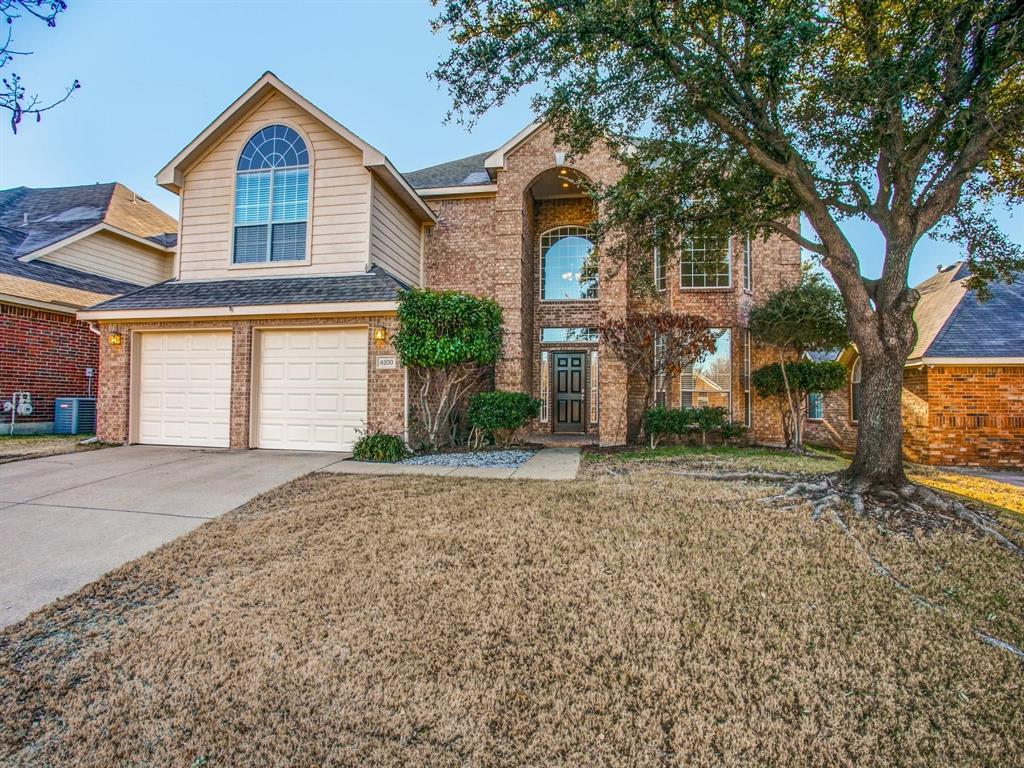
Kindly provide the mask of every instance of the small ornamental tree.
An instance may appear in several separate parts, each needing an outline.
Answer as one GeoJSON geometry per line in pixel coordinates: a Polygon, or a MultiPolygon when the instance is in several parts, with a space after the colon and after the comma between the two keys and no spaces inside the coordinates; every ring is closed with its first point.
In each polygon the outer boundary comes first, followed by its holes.
{"type": "Polygon", "coordinates": [[[769,364],[753,372],[751,382],[760,397],[773,399],[778,403],[787,445],[798,449],[802,448],[802,407],[810,393],[819,392],[823,393],[838,390],[846,384],[847,371],[843,365],[834,361],[797,360],[785,362],[784,367],[778,363],[769,364]],[[794,412],[793,399],[801,405],[794,412]]]}
{"type": "Polygon", "coordinates": [[[640,376],[645,384],[644,409],[649,409],[655,404],[657,381],[662,377],[673,377],[687,364],[698,362],[715,348],[717,337],[704,317],[667,311],[652,311],[632,314],[620,319],[604,320],[600,327],[601,340],[611,353],[624,363],[628,372],[640,376]]]}
{"type": "MultiPolygon", "coordinates": [[[[763,304],[752,311],[749,320],[749,330],[756,339],[778,348],[779,364],[774,364],[781,391],[773,393],[783,410],[782,419],[787,445],[798,451],[802,450],[802,409],[808,391],[831,391],[827,388],[799,389],[788,381],[791,364],[782,365],[787,355],[801,359],[805,352],[843,347],[847,342],[846,316],[842,298],[836,289],[829,285],[821,274],[805,270],[800,284],[774,293],[763,304]]],[[[801,367],[800,371],[807,374],[815,364],[808,361],[809,367],[801,367]]],[[[820,377],[826,381],[830,375],[823,368],[820,377]]]]}
{"type": "Polygon", "coordinates": [[[414,289],[400,293],[397,314],[400,326],[392,341],[402,364],[411,370],[419,386],[414,412],[426,444],[433,450],[450,441],[453,412],[498,360],[502,343],[502,312],[496,301],[453,291],[435,291],[424,289],[414,289]]]}

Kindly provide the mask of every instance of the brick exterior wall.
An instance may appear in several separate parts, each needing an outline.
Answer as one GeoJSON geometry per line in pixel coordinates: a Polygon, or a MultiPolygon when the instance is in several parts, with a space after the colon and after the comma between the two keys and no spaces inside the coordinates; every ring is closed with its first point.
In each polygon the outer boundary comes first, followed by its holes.
{"type": "MultiPolygon", "coordinates": [[[[66,396],[85,396],[89,385],[85,373],[86,367],[96,370],[99,366],[99,338],[89,330],[87,323],[77,321],[74,316],[7,304],[0,304],[0,402],[10,399],[14,391],[28,391],[31,395],[35,413],[29,417],[17,416],[17,423],[46,423],[54,420],[54,398],[66,396]]],[[[5,424],[10,418],[5,413],[0,418],[5,424]]],[[[99,378],[94,378],[93,387],[97,384],[99,378]]]]}
{"type": "MultiPolygon", "coordinates": [[[[933,465],[1008,467],[1024,467],[1024,366],[917,366],[904,369],[902,400],[902,419],[904,431],[904,455],[909,461],[933,465]]],[[[847,387],[824,396],[824,420],[805,422],[806,442],[853,451],[856,446],[856,423],[850,419],[850,393],[847,387]]]]}
{"type": "MultiPolygon", "coordinates": [[[[505,322],[505,347],[497,373],[497,387],[527,391],[539,397],[543,392],[541,352],[563,349],[598,350],[599,424],[588,424],[588,431],[597,432],[601,445],[620,444],[639,435],[642,416],[644,385],[639,379],[628,381],[623,364],[596,344],[539,344],[540,330],[546,327],[595,327],[604,317],[624,317],[630,300],[627,296],[627,265],[615,264],[605,248],[599,256],[599,300],[546,302],[540,299],[540,234],[559,226],[589,226],[597,215],[592,199],[584,197],[533,200],[532,186],[541,176],[554,170],[555,145],[550,130],[543,127],[506,156],[506,167],[497,172],[497,194],[431,201],[439,220],[426,240],[425,283],[432,288],[460,290],[493,298],[502,306],[505,322]]],[[[732,287],[693,291],[680,288],[676,258],[669,258],[668,289],[658,300],[674,311],[703,314],[714,327],[732,328],[733,417],[744,421],[743,374],[743,335],[751,307],[779,288],[796,283],[800,277],[800,256],[798,246],[781,236],[752,242],[752,290],[743,290],[742,238],[735,239],[732,287]]],[[[571,168],[592,181],[607,184],[615,183],[622,169],[600,145],[590,153],[573,161],[571,168]]],[[[781,442],[781,425],[774,404],[760,401],[753,393],[751,440],[773,443],[781,442]]],[[[775,359],[772,350],[755,345],[751,353],[753,369],[775,359]]],[[[669,404],[679,406],[679,383],[669,382],[669,404]]],[[[549,431],[552,423],[534,424],[537,431],[549,431]]],[[[594,385],[588,360],[588,389],[594,385]]]]}
{"type": "Polygon", "coordinates": [[[207,320],[105,323],[100,326],[105,335],[112,332],[121,333],[121,344],[112,346],[105,339],[100,346],[101,372],[100,398],[98,404],[98,434],[105,442],[122,443],[130,441],[130,395],[133,332],[199,329],[229,329],[232,333],[232,374],[230,412],[230,448],[241,449],[252,447],[252,359],[254,336],[260,329],[319,326],[368,326],[368,424],[370,428],[401,435],[405,429],[405,373],[404,369],[378,370],[375,363],[376,356],[396,354],[390,340],[397,329],[395,316],[347,316],[342,317],[290,318],[268,318],[237,320],[207,320]],[[388,342],[374,342],[373,333],[376,327],[386,327],[388,342]]]}

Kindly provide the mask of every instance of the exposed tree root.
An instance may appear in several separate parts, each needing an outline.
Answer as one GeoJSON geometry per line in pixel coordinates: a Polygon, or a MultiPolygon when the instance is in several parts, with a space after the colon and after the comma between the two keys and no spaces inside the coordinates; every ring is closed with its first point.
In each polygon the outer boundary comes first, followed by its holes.
{"type": "MultiPolygon", "coordinates": [[[[908,484],[898,489],[868,488],[848,481],[840,474],[820,476],[813,480],[792,483],[783,493],[759,499],[761,503],[797,500],[812,504],[812,517],[818,521],[828,509],[847,502],[859,517],[875,520],[891,531],[912,537],[916,531],[932,532],[961,524],[981,535],[992,539],[1002,547],[1024,558],[1024,547],[1001,530],[996,520],[983,512],[971,509],[958,500],[944,496],[926,487],[908,484]]],[[[796,504],[784,503],[780,508],[789,508],[796,504]]],[[[727,475],[721,479],[735,479],[727,475]]]]}
{"type": "Polygon", "coordinates": [[[798,475],[757,471],[745,472],[697,471],[690,471],[676,470],[671,472],[672,475],[702,479],[736,481],[759,481],[766,482],[793,481],[798,475]]]}
{"type": "MultiPolygon", "coordinates": [[[[829,512],[832,521],[853,543],[855,547],[869,562],[877,573],[891,582],[899,589],[906,592],[916,605],[941,613],[947,613],[946,608],[936,604],[917,594],[912,589],[893,574],[884,564],[871,554],[868,550],[849,528],[837,509],[830,507],[829,512]]],[[[986,633],[976,627],[972,626],[971,630],[982,642],[1010,653],[1024,660],[1024,651],[1015,645],[986,633]]]]}

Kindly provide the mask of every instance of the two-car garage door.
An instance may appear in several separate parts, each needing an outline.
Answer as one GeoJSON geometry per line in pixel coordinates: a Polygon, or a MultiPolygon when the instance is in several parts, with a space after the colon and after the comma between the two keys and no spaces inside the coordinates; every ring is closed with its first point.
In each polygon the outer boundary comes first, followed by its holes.
{"type": "MultiPolygon", "coordinates": [[[[367,418],[367,333],[365,328],[314,328],[258,331],[255,357],[257,369],[251,373],[257,396],[253,397],[254,445],[261,448],[340,451],[350,450],[367,418]]],[[[171,445],[225,447],[229,445],[232,337],[229,331],[140,333],[136,432],[138,442],[171,445]]]]}

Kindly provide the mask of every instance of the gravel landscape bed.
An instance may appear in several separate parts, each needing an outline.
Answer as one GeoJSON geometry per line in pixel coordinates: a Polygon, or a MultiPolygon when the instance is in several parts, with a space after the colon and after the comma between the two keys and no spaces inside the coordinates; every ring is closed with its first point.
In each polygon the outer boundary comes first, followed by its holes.
{"type": "Polygon", "coordinates": [[[401,464],[427,465],[453,467],[477,467],[518,468],[533,456],[536,452],[528,450],[498,450],[494,451],[481,451],[461,453],[447,453],[422,455],[403,460],[401,464]]]}

